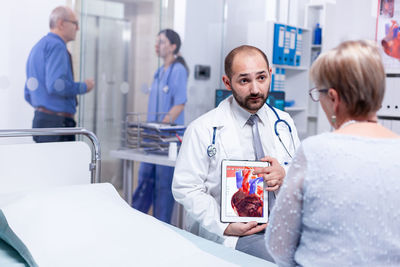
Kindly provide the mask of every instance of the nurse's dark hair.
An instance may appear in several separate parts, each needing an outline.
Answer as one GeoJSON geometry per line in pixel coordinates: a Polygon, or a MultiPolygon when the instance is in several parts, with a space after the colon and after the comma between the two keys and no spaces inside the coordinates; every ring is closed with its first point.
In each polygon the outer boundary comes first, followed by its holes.
{"type": "Polygon", "coordinates": [[[242,52],[249,53],[253,53],[255,52],[260,54],[264,59],[267,65],[267,66],[269,70],[269,63],[268,59],[266,55],[263,51],[256,47],[248,45],[243,45],[236,48],[229,52],[225,59],[224,65],[225,69],[225,74],[229,77],[227,78],[231,79],[233,74],[232,70],[232,66],[234,59],[237,54],[242,52]]]}
{"type": "Polygon", "coordinates": [[[181,41],[180,37],[178,33],[171,29],[164,29],[160,31],[158,35],[163,34],[164,34],[171,44],[175,44],[176,46],[175,50],[174,51],[174,55],[176,55],[176,58],[174,62],[178,62],[182,64],[185,68],[187,72],[188,76],[189,74],[189,69],[184,59],[179,53],[179,52],[181,45],[181,41]]]}

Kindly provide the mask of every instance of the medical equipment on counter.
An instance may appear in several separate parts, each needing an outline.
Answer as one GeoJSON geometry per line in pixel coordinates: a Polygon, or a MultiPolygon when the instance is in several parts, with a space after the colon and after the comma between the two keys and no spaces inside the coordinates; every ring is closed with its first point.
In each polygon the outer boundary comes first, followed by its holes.
{"type": "Polygon", "coordinates": [[[175,142],[170,142],[169,145],[168,158],[171,160],[176,160],[177,156],[177,143],[175,142]]]}
{"type": "MultiPolygon", "coordinates": [[[[150,122],[146,122],[144,118],[147,118],[148,113],[128,113],[124,125],[123,130],[124,142],[123,147],[128,148],[137,149],[144,152],[149,153],[163,154],[167,155],[169,151],[169,146],[171,142],[177,143],[178,149],[181,142],[181,136],[186,127],[183,125],[177,125],[172,123],[150,122]]],[[[160,118],[164,117],[166,113],[156,113],[156,118],[160,118]]]]}

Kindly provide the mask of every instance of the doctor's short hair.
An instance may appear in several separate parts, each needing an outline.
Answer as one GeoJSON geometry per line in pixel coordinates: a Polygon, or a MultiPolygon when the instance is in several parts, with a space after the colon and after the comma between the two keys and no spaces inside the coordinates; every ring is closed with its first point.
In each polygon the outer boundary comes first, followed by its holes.
{"type": "Polygon", "coordinates": [[[225,58],[224,66],[225,68],[225,74],[229,77],[227,78],[231,79],[233,74],[232,69],[232,65],[235,57],[238,53],[243,52],[255,52],[260,54],[264,59],[267,64],[268,70],[269,68],[269,62],[267,57],[265,53],[260,49],[256,47],[248,45],[243,45],[236,48],[235,48],[231,51],[229,53],[225,58]]]}
{"type": "Polygon", "coordinates": [[[58,19],[59,20],[66,20],[70,19],[70,14],[67,6],[58,6],[51,12],[49,20],[49,25],[50,29],[54,29],[56,27],[58,19]]]}
{"type": "Polygon", "coordinates": [[[311,78],[319,89],[332,88],[336,90],[340,98],[346,104],[348,111],[348,115],[355,117],[362,117],[379,110],[381,106],[385,89],[385,73],[379,49],[374,41],[361,40],[357,41],[345,41],[335,48],[320,55],[312,65],[310,74],[311,78]]]}

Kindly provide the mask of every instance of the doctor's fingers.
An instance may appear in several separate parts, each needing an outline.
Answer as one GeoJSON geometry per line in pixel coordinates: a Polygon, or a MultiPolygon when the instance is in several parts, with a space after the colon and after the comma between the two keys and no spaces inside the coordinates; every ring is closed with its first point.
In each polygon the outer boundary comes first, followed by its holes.
{"type": "Polygon", "coordinates": [[[239,232],[239,236],[246,235],[246,233],[250,231],[254,228],[257,227],[258,223],[254,221],[249,221],[251,222],[243,223],[236,223],[238,224],[234,226],[237,226],[239,232]]]}
{"type": "Polygon", "coordinates": [[[255,168],[255,170],[253,172],[254,175],[263,174],[267,174],[275,172],[279,172],[280,174],[284,176],[284,168],[278,163],[267,167],[255,168]]]}
{"type": "Polygon", "coordinates": [[[273,180],[269,180],[265,181],[266,186],[269,187],[273,187],[282,185],[282,180],[278,179],[271,179],[273,180]]]}
{"type": "Polygon", "coordinates": [[[273,167],[262,167],[258,168],[257,166],[253,172],[254,175],[258,175],[263,174],[261,175],[269,174],[272,170],[273,172],[273,167]]]}
{"type": "Polygon", "coordinates": [[[263,179],[264,181],[277,180],[283,180],[284,176],[280,171],[274,171],[276,170],[272,171],[266,174],[263,174],[263,179]]]}
{"type": "Polygon", "coordinates": [[[238,236],[242,236],[253,229],[253,228],[257,227],[257,222],[253,221],[246,223],[242,222],[230,223],[227,228],[226,228],[224,233],[225,235],[238,236]]]}
{"type": "Polygon", "coordinates": [[[244,233],[243,236],[251,235],[259,232],[265,229],[266,229],[267,225],[268,224],[262,224],[258,225],[257,223],[257,225],[244,233]]]}
{"type": "Polygon", "coordinates": [[[283,182],[283,177],[276,173],[270,173],[272,174],[264,175],[263,179],[266,184],[268,187],[272,187],[276,185],[280,186],[283,182]]]}
{"type": "Polygon", "coordinates": [[[273,157],[267,156],[263,158],[262,157],[261,161],[268,162],[272,165],[276,165],[277,163],[279,166],[279,163],[277,159],[273,157]]]}
{"type": "Polygon", "coordinates": [[[255,175],[262,176],[264,181],[275,180],[283,180],[284,176],[285,176],[283,172],[282,172],[280,168],[274,168],[268,167],[268,169],[266,168],[263,170],[255,171],[253,172],[255,175]]]}
{"type": "Polygon", "coordinates": [[[274,177],[276,177],[280,179],[282,179],[284,178],[286,174],[285,170],[281,165],[277,164],[278,165],[275,165],[268,167],[269,174],[267,175],[274,175],[274,177]]]}
{"type": "Polygon", "coordinates": [[[278,190],[280,188],[281,184],[282,183],[277,182],[279,183],[276,183],[272,186],[267,185],[269,186],[265,188],[265,191],[269,191],[269,192],[278,190]]]}

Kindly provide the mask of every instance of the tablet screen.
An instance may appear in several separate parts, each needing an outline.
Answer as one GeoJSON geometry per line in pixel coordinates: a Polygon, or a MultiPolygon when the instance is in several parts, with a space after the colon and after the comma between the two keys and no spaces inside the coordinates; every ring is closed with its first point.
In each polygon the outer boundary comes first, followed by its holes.
{"type": "Polygon", "coordinates": [[[222,163],[222,179],[221,188],[222,192],[221,197],[221,222],[246,222],[250,221],[267,222],[268,218],[268,199],[264,189],[263,177],[258,177],[252,173],[256,168],[265,167],[269,165],[267,162],[252,161],[244,161],[224,160],[222,163]]]}

